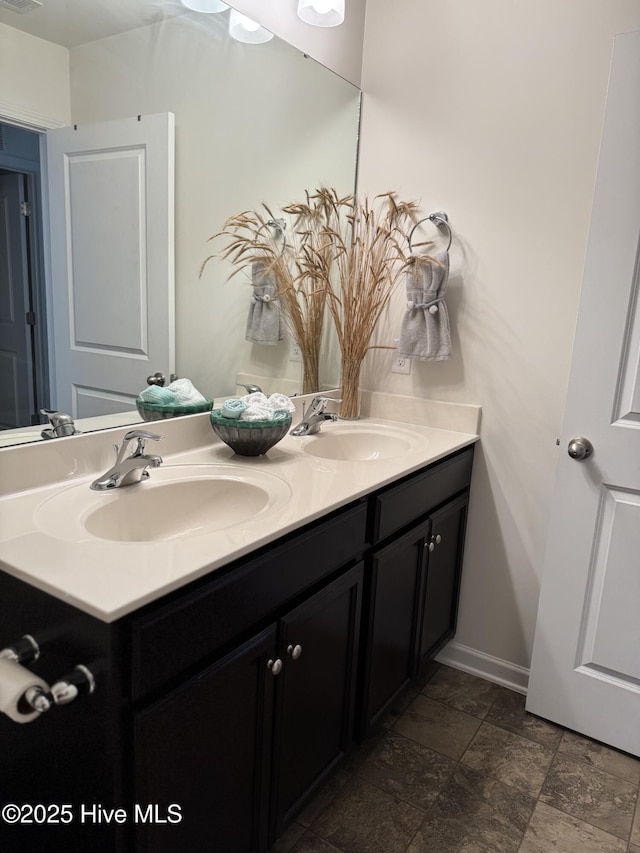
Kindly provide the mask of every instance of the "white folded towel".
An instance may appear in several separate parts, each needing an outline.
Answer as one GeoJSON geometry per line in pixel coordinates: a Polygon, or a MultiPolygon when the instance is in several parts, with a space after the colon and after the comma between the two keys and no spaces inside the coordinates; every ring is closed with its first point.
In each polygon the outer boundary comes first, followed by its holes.
{"type": "Polygon", "coordinates": [[[282,394],[276,393],[267,398],[265,394],[261,392],[254,392],[239,398],[246,407],[239,416],[240,420],[255,421],[283,420],[295,411],[295,407],[290,398],[282,394]]]}
{"type": "Polygon", "coordinates": [[[246,421],[268,421],[272,419],[273,414],[273,410],[265,406],[262,406],[256,403],[252,403],[247,405],[246,409],[241,414],[240,419],[246,421]]]}
{"type": "Polygon", "coordinates": [[[173,381],[168,387],[169,390],[175,393],[179,405],[194,405],[207,402],[205,397],[195,388],[190,380],[185,378],[181,378],[173,381]]]}
{"type": "Polygon", "coordinates": [[[242,396],[240,399],[247,405],[254,405],[267,406],[267,396],[261,391],[257,392],[257,391],[242,396]]]}
{"type": "Polygon", "coordinates": [[[295,410],[295,406],[290,398],[284,394],[274,393],[267,399],[267,406],[272,409],[286,412],[292,414],[295,410]]]}

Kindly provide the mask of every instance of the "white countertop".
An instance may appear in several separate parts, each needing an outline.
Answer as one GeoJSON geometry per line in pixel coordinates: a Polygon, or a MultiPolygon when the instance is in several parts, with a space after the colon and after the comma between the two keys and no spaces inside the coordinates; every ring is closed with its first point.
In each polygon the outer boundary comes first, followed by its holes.
{"type": "MultiPolygon", "coordinates": [[[[401,431],[408,437],[409,449],[399,457],[353,462],[319,458],[305,453],[300,447],[305,441],[322,440],[322,436],[300,439],[288,435],[263,457],[238,457],[212,434],[200,446],[164,456],[163,468],[151,470],[149,481],[107,493],[93,492],[88,487],[101,468],[0,497],[0,569],[107,623],[113,621],[162,596],[366,494],[478,440],[477,434],[368,418],[353,423],[353,429],[375,428],[401,431]],[[267,505],[246,521],[224,529],[150,542],[122,542],[95,538],[82,529],[74,507],[95,506],[96,502],[125,498],[135,512],[136,492],[152,486],[154,477],[165,468],[171,474],[184,466],[201,466],[193,470],[242,476],[256,472],[273,496],[267,505]],[[49,511],[53,499],[68,510],[61,525],[49,511]]],[[[161,432],[162,422],[146,425],[161,432]]],[[[323,428],[328,436],[332,425],[323,428]]]]}

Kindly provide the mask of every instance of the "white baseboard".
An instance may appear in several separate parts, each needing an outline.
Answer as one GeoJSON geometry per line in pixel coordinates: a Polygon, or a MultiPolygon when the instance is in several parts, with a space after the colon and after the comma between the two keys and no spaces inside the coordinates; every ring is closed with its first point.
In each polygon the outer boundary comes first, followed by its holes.
{"type": "Polygon", "coordinates": [[[451,640],[435,658],[438,662],[477,676],[515,691],[526,695],[528,685],[529,669],[495,657],[451,640]]]}

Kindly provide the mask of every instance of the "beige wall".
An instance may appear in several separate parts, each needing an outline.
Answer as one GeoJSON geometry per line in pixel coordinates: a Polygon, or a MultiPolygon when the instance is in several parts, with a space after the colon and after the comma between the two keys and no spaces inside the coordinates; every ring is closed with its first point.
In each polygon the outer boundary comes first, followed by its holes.
{"type": "MultiPolygon", "coordinates": [[[[361,193],[396,189],[403,197],[419,199],[425,212],[446,209],[454,229],[449,304],[453,317],[455,356],[451,362],[415,365],[409,378],[388,373],[392,355],[383,351],[370,361],[365,384],[371,388],[483,405],[482,441],[475,470],[457,643],[523,668],[529,667],[544,550],[548,510],[560,435],[614,33],[640,28],[639,0],[538,0],[534,3],[516,3],[511,0],[394,0],[392,11],[387,0],[367,0],[363,72],[364,97],[359,185],[361,193]]],[[[402,307],[399,297],[386,336],[397,336],[402,307]]]]}
{"type": "Polygon", "coordinates": [[[70,117],[69,84],[69,55],[67,49],[21,32],[12,27],[0,23],[0,116],[11,118],[17,122],[44,127],[60,126],[69,123],[70,117]]]}

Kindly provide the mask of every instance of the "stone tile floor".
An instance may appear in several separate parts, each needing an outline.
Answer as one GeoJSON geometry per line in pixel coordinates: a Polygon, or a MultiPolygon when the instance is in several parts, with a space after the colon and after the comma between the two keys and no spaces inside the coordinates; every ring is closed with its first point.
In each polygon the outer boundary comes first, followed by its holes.
{"type": "Polygon", "coordinates": [[[272,853],[558,853],[640,853],[639,760],[525,713],[523,695],[448,667],[435,665],[423,680],[415,684],[396,713],[390,714],[382,727],[352,755],[346,766],[337,772],[273,848],[272,853]]]}

